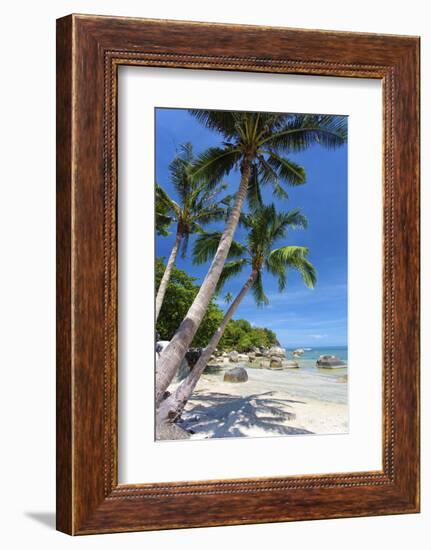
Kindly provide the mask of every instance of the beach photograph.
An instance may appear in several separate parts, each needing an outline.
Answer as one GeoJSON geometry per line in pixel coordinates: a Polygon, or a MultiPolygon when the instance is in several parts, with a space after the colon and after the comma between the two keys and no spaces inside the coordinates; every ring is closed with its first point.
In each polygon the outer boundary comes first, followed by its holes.
{"type": "Polygon", "coordinates": [[[218,439],[222,438],[344,434],[349,432],[348,395],[348,207],[347,163],[348,117],[340,114],[283,113],[167,108],[155,108],[155,336],[155,437],[156,441],[218,439]]]}

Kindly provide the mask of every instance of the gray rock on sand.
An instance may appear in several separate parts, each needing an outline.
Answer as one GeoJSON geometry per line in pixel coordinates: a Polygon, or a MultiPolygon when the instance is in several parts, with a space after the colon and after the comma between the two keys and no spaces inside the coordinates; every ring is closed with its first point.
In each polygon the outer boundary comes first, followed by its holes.
{"type": "Polygon", "coordinates": [[[224,364],[225,360],[226,359],[220,356],[216,356],[212,355],[210,358],[208,363],[214,364],[215,365],[224,364]]]}
{"type": "Polygon", "coordinates": [[[269,349],[269,356],[274,356],[284,358],[286,357],[285,351],[283,348],[276,346],[274,346],[269,349]]]}
{"type": "Polygon", "coordinates": [[[299,368],[299,366],[298,362],[291,360],[283,360],[282,363],[283,368],[299,368]]]}
{"type": "Polygon", "coordinates": [[[230,361],[235,363],[238,362],[238,355],[239,355],[237,351],[231,351],[228,355],[230,361]]]}
{"type": "Polygon", "coordinates": [[[238,362],[249,362],[249,358],[247,354],[239,353],[238,356],[238,362]]]}
{"type": "Polygon", "coordinates": [[[224,377],[224,382],[239,383],[247,382],[248,380],[248,375],[246,369],[245,369],[241,367],[235,367],[225,372],[224,377]]]}
{"type": "Polygon", "coordinates": [[[262,368],[270,368],[270,360],[265,358],[264,359],[260,359],[259,363],[259,367],[262,368]]]}
{"type": "Polygon", "coordinates": [[[272,356],[270,359],[270,364],[269,368],[272,369],[280,370],[283,369],[283,362],[281,358],[280,357],[272,356]]]}
{"type": "Polygon", "coordinates": [[[321,355],[317,361],[316,362],[316,366],[320,367],[321,368],[344,368],[347,366],[345,362],[339,359],[337,356],[333,355],[321,355]]]}

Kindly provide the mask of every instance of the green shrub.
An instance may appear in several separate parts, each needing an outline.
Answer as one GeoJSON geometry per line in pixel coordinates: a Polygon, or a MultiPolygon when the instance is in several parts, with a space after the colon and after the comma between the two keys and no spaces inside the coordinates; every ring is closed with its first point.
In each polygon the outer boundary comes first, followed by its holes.
{"type": "MultiPolygon", "coordinates": [[[[195,284],[196,279],[187,274],[183,269],[173,268],[157,323],[156,329],[161,340],[170,340],[176,331],[194,300],[201,286],[195,284]]],[[[246,319],[230,320],[218,345],[219,350],[246,352],[253,347],[269,347],[278,343],[274,332],[266,328],[253,327],[246,319]]],[[[207,312],[193,340],[191,347],[205,347],[214,333],[221,324],[224,314],[223,310],[215,303],[213,298],[208,307],[207,312]]],[[[156,292],[165,269],[165,264],[162,258],[156,258],[156,292]]]]}

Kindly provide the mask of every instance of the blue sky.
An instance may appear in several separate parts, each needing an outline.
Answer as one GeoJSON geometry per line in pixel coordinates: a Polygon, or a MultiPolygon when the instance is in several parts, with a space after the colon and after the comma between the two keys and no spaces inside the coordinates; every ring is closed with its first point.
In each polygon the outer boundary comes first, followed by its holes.
{"type": "MultiPolygon", "coordinates": [[[[285,292],[279,293],[276,279],[268,273],[263,274],[265,291],[270,301],[269,306],[256,307],[251,294],[245,297],[234,318],[245,318],[256,326],[267,327],[276,332],[279,342],[285,346],[329,347],[347,345],[347,145],[335,150],[328,150],[316,145],[305,151],[287,156],[304,167],[307,175],[307,182],[302,186],[286,188],[290,199],[280,200],[273,196],[271,187],[263,188],[263,198],[266,203],[274,202],[279,210],[298,208],[307,216],[309,224],[306,230],[291,230],[286,239],[277,243],[277,247],[289,244],[307,246],[310,250],[309,258],[317,269],[318,281],[315,289],[311,290],[304,285],[299,275],[293,271],[288,272],[288,282],[285,292]]],[[[170,183],[168,167],[182,143],[189,141],[194,145],[194,153],[198,154],[210,146],[220,145],[222,140],[220,135],[203,127],[186,110],[174,109],[156,109],[156,180],[176,200],[175,192],[170,183]]],[[[202,282],[209,265],[197,266],[191,263],[192,237],[186,259],[178,258],[176,265],[202,282]]],[[[245,271],[225,286],[217,303],[224,309],[228,308],[221,298],[229,291],[235,296],[248,276],[245,271]]],[[[156,237],[156,255],[169,257],[175,234],[173,227],[171,237],[156,237]]],[[[224,179],[229,185],[228,193],[238,189],[239,173],[232,173],[224,179]]],[[[243,235],[240,228],[234,237],[240,241],[243,235]]]]}

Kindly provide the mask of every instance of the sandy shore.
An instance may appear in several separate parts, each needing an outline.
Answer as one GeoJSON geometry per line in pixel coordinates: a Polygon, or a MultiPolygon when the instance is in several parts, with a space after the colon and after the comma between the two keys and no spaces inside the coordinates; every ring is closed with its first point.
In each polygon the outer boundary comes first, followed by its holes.
{"type": "MultiPolygon", "coordinates": [[[[315,373],[304,369],[289,369],[278,371],[245,367],[248,374],[248,381],[243,383],[229,383],[223,381],[224,371],[213,374],[204,373],[186,407],[181,425],[188,430],[193,430],[192,439],[252,436],[253,437],[306,434],[333,434],[348,433],[347,377],[316,369],[315,373]]],[[[230,364],[228,368],[235,366],[245,366],[230,364]]]]}

